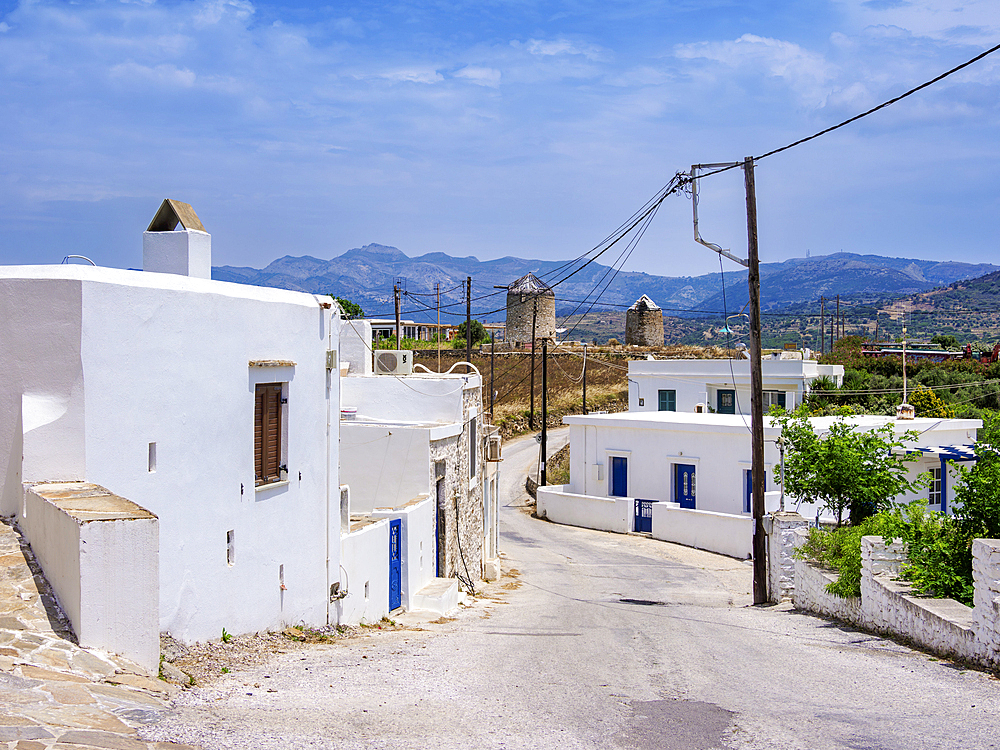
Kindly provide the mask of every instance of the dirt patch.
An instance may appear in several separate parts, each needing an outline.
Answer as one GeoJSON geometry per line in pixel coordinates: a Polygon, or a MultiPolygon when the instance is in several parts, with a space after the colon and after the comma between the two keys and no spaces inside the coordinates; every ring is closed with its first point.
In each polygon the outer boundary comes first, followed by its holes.
{"type": "Polygon", "coordinates": [[[161,635],[161,677],[173,683],[187,686],[206,685],[223,675],[259,666],[270,660],[273,656],[303,649],[315,644],[331,644],[384,631],[403,629],[397,623],[386,618],[377,623],[352,626],[328,626],[321,628],[289,627],[280,632],[267,632],[241,635],[226,635],[226,640],[183,644],[166,634],[161,635]]]}

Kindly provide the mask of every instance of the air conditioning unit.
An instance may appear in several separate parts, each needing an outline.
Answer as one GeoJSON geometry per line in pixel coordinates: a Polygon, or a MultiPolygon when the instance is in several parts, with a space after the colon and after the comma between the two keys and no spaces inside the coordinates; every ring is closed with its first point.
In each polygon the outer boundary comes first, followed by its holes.
{"type": "Polygon", "coordinates": [[[412,373],[413,365],[413,352],[405,350],[387,350],[383,351],[376,351],[375,356],[375,374],[400,375],[408,375],[412,373]]]}
{"type": "Polygon", "coordinates": [[[695,405],[694,410],[695,413],[706,413],[706,405],[703,403],[699,403],[695,405]]]}
{"type": "Polygon", "coordinates": [[[501,453],[501,436],[498,434],[494,434],[487,437],[486,450],[486,460],[490,462],[498,462],[502,460],[501,453]]]}

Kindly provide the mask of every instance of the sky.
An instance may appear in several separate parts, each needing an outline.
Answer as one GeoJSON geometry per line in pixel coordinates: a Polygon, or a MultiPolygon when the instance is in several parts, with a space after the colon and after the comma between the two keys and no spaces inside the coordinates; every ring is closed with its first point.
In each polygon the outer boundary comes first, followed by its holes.
{"type": "MultiPolygon", "coordinates": [[[[284,255],[330,258],[368,243],[392,244],[411,257],[438,250],[459,256],[565,259],[585,253],[689,165],[753,157],[827,127],[898,94],[1000,43],[1000,7],[995,0],[570,0],[446,0],[316,4],[241,0],[0,0],[0,264],[43,264],[81,253],[103,266],[141,267],[141,234],[164,197],[189,202],[213,237],[213,264],[261,267],[284,255]]],[[[1000,52],[944,81],[849,127],[756,164],[761,261],[841,251],[1000,264],[1000,52]]],[[[690,200],[672,195],[665,202],[625,268],[660,275],[695,275],[719,270],[719,257],[692,241],[690,200]]],[[[746,221],[742,174],[735,171],[703,180],[699,222],[703,237],[745,255],[746,221]]]]}

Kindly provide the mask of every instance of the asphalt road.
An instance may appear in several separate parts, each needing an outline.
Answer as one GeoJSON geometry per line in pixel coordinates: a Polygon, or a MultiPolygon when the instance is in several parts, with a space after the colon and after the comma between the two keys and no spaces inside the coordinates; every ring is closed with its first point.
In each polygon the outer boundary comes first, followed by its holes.
{"type": "Polygon", "coordinates": [[[524,510],[524,471],[536,460],[537,445],[531,438],[505,445],[502,479],[501,547],[509,574],[449,622],[423,624],[410,617],[411,628],[278,656],[264,668],[226,675],[213,685],[186,692],[174,713],[146,731],[151,738],[196,742],[210,748],[620,748],[683,750],[750,748],[903,750],[1000,747],[1000,682],[981,672],[967,671],[888,641],[781,607],[750,607],[750,564],[648,539],[566,527],[531,518],[524,510]]]}

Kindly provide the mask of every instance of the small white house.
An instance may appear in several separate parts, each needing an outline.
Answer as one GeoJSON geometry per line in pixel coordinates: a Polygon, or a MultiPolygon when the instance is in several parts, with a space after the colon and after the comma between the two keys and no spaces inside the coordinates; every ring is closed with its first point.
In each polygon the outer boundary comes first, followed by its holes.
{"type": "Polygon", "coordinates": [[[97,485],[158,517],[159,585],[150,602],[136,601],[123,606],[159,608],[159,628],[184,641],[215,639],[223,632],[244,633],[295,623],[319,625],[337,621],[328,590],[339,577],[339,376],[336,365],[340,320],[328,297],[210,280],[210,237],[187,205],[166,201],[144,237],[145,272],[76,265],[0,266],[0,514],[18,517],[33,546],[47,544],[25,519],[27,490],[35,483],[84,482],[97,485]]]}
{"type": "MultiPolygon", "coordinates": [[[[752,530],[750,503],[752,451],[749,416],[646,411],[615,414],[565,416],[563,422],[570,425],[570,484],[538,490],[538,513],[554,521],[621,532],[648,531],[655,536],[741,557],[749,555],[752,530]]],[[[946,510],[955,473],[946,460],[969,460],[981,420],[963,419],[922,419],[899,421],[888,417],[860,416],[847,419],[860,429],[872,429],[890,422],[898,433],[913,429],[920,435],[907,449],[923,454],[910,466],[910,476],[929,470],[936,480],[923,494],[931,510],[946,510]]],[[[781,429],[775,421],[765,417],[766,511],[777,511],[780,497],[775,477],[780,471],[780,456],[775,442],[781,429]]],[[[828,430],[835,417],[812,418],[818,433],[828,430]]],[[[805,516],[816,516],[817,508],[804,502],[798,509],[805,516]]],[[[787,510],[798,506],[795,498],[784,499],[787,510]]]]}
{"type": "MultiPolygon", "coordinates": [[[[659,360],[650,359],[628,361],[629,411],[715,412],[721,414],[749,414],[751,410],[750,399],[750,361],[746,359],[675,359],[659,360]]],[[[813,381],[820,377],[828,377],[839,387],[842,383],[845,369],[840,365],[822,365],[812,359],[788,358],[789,352],[779,357],[764,357],[762,364],[765,414],[773,404],[791,410],[801,404],[813,381]]]]}
{"type": "MultiPolygon", "coordinates": [[[[349,507],[344,511],[343,564],[347,593],[340,603],[342,622],[374,621],[400,605],[408,609],[447,609],[447,601],[457,601],[457,581],[493,580],[500,574],[497,544],[497,462],[486,460],[487,426],[482,404],[482,377],[477,373],[420,373],[404,376],[353,374],[341,379],[343,418],[341,422],[341,480],[347,489],[349,507]]],[[[366,321],[351,321],[344,324],[341,355],[354,373],[354,360],[368,361],[356,343],[365,340],[366,321]]],[[[371,371],[363,365],[357,372],[371,371]]]]}

